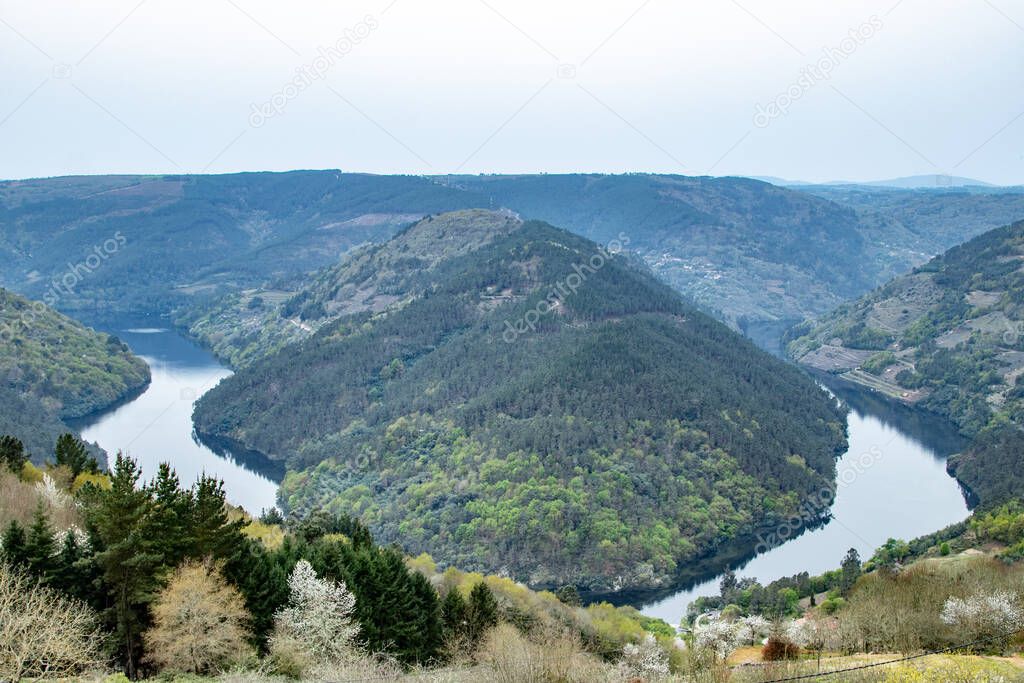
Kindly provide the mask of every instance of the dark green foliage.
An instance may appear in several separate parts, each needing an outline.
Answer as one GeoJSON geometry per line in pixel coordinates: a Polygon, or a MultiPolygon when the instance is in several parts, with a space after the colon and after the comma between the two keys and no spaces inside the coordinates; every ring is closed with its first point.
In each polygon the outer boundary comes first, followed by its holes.
{"type": "Polygon", "coordinates": [[[27,460],[23,444],[19,439],[9,435],[4,435],[0,437],[0,466],[5,466],[13,472],[20,473],[27,460]]]}
{"type": "Polygon", "coordinates": [[[56,464],[68,467],[71,471],[72,475],[76,476],[83,472],[96,473],[98,469],[98,464],[95,458],[89,454],[85,444],[72,434],[66,433],[58,437],[54,451],[56,464]]]}
{"type": "Polygon", "coordinates": [[[49,582],[57,568],[54,557],[56,553],[56,543],[55,536],[45,512],[43,504],[40,499],[33,516],[33,520],[28,530],[25,547],[25,555],[29,570],[45,582],[49,582]]]}
{"type": "Polygon", "coordinates": [[[860,576],[862,570],[860,557],[857,549],[851,548],[847,553],[841,564],[841,576],[838,588],[841,594],[845,596],[850,590],[860,576]]]}
{"type": "Polygon", "coordinates": [[[142,634],[147,624],[146,604],[152,600],[159,585],[160,554],[156,544],[161,541],[145,533],[150,494],[145,488],[137,488],[140,472],[135,462],[119,453],[111,477],[111,489],[98,494],[88,512],[89,532],[99,550],[96,559],[108,597],[107,619],[114,630],[118,646],[118,654],[129,677],[135,679],[138,675],[143,650],[142,634]]]}
{"type": "Polygon", "coordinates": [[[242,594],[251,619],[252,644],[261,652],[265,654],[269,637],[274,628],[274,614],[287,604],[289,595],[287,565],[295,563],[289,559],[290,552],[271,553],[258,541],[245,539],[227,562],[226,575],[242,594]]]}
{"type": "Polygon", "coordinates": [[[573,585],[568,585],[560,588],[555,592],[555,596],[563,603],[570,606],[582,606],[582,601],[577,588],[573,585]]]}
{"type": "Polygon", "coordinates": [[[281,525],[284,523],[284,519],[277,507],[272,507],[268,509],[262,510],[258,520],[262,523],[269,525],[281,525]]]}
{"type": "Polygon", "coordinates": [[[983,431],[966,451],[950,459],[947,467],[969,492],[971,501],[984,510],[990,510],[1012,501],[1020,499],[1024,493],[1024,434],[1017,425],[1005,425],[983,431]]]}
{"type": "Polygon", "coordinates": [[[356,597],[356,611],[361,630],[361,638],[370,652],[388,652],[405,664],[430,662],[439,656],[442,644],[441,618],[439,600],[436,593],[422,575],[408,569],[400,552],[392,548],[363,547],[355,551],[346,569],[351,579],[347,585],[356,597]]]}
{"type": "Polygon", "coordinates": [[[469,623],[468,606],[458,587],[452,587],[447,593],[442,601],[440,609],[441,622],[446,639],[451,642],[457,642],[468,636],[469,623]]]}
{"type": "Polygon", "coordinates": [[[27,550],[27,540],[24,527],[15,520],[12,520],[4,531],[2,539],[2,548],[0,548],[0,552],[4,561],[9,564],[17,566],[27,567],[29,560],[27,550]]]}
{"type": "MultiPolygon", "coordinates": [[[[759,524],[796,511],[802,498],[820,489],[834,475],[834,456],[844,444],[842,414],[802,372],[774,359],[697,310],[624,258],[605,255],[592,243],[541,223],[529,222],[470,251],[437,261],[426,276],[403,271],[403,303],[381,314],[355,313],[325,324],[315,336],[241,370],[199,400],[194,418],[200,433],[231,439],[287,463],[292,472],[281,489],[286,510],[301,517],[317,510],[360,515],[381,542],[400,543],[411,556],[423,552],[474,571],[506,565],[522,581],[543,565],[551,584],[573,582],[592,589],[650,567],[656,577],[669,579],[683,563],[752,531],[759,524]],[[603,263],[558,308],[509,341],[505,337],[583,263],[603,263]]],[[[403,242],[416,242],[421,223],[400,236],[403,242]]],[[[314,287],[318,293],[334,291],[327,275],[314,287]]]]}
{"type": "Polygon", "coordinates": [[[497,625],[498,621],[498,605],[493,593],[486,583],[482,581],[474,586],[469,595],[467,610],[468,624],[468,635],[471,641],[475,643],[480,641],[489,629],[497,625]]]}

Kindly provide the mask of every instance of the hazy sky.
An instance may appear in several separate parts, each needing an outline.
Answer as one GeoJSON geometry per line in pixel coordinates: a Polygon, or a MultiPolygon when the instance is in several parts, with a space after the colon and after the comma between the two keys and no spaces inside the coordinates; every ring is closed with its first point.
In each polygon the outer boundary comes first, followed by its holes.
{"type": "Polygon", "coordinates": [[[939,173],[970,176],[1002,184],[1024,184],[1024,0],[737,0],[635,0],[611,2],[543,0],[398,0],[321,2],[310,0],[98,0],[71,2],[0,0],[0,177],[15,178],[81,173],[200,172],[326,168],[384,173],[624,171],[764,175],[822,181],[939,173]]]}

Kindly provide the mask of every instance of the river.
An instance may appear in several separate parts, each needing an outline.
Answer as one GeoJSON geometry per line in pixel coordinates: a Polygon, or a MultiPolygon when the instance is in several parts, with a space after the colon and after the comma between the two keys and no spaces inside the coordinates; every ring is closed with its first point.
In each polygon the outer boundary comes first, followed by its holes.
{"type": "MultiPolygon", "coordinates": [[[[777,538],[793,538],[733,568],[739,577],[754,576],[764,583],[802,571],[817,574],[837,567],[848,548],[856,548],[865,559],[890,537],[911,539],[965,519],[969,511],[957,483],[945,471],[945,458],[960,449],[962,441],[949,424],[915,410],[891,404],[865,391],[830,383],[831,389],[852,408],[848,419],[849,449],[838,462],[838,489],[829,522],[801,534],[786,527],[775,530],[777,538]]],[[[210,353],[159,324],[121,323],[94,325],[123,339],[152,369],[152,384],[140,396],[82,426],[83,438],[99,443],[110,455],[122,449],[139,460],[145,477],[151,477],[160,462],[171,462],[183,482],[192,482],[203,472],[224,479],[229,500],[254,513],[274,505],[280,469],[253,455],[213,450],[197,440],[190,420],[194,401],[230,373],[210,353]]],[[[628,600],[646,614],[677,624],[694,598],[717,593],[719,576],[712,576],[657,599],[644,597],[628,600]]]]}
{"type": "Polygon", "coordinates": [[[157,322],[144,320],[127,322],[90,322],[94,327],[119,337],[150,365],[152,376],[151,384],[140,396],[88,422],[78,425],[85,441],[96,442],[107,451],[111,462],[118,451],[124,451],[138,461],[146,481],[153,476],[161,462],[170,462],[184,485],[189,485],[204,473],[224,479],[228,501],[256,514],[275,505],[280,468],[255,458],[252,454],[236,454],[223,450],[218,453],[200,442],[193,432],[191,417],[195,400],[230,374],[210,353],[157,322]]]}

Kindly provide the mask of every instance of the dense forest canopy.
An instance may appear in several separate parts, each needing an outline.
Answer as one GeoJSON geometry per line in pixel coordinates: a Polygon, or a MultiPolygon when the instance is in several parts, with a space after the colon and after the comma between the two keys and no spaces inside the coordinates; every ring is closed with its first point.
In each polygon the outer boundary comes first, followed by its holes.
{"type": "Polygon", "coordinates": [[[143,360],[133,355],[126,345],[115,337],[94,331],[39,302],[32,301],[0,288],[0,397],[0,433],[13,435],[22,441],[38,463],[50,451],[57,437],[68,430],[63,421],[89,415],[105,408],[145,386],[150,378],[149,368],[143,360]]]}
{"type": "MultiPolygon", "coordinates": [[[[679,566],[794,510],[815,491],[831,486],[835,456],[845,444],[842,412],[799,370],[774,359],[696,309],[620,253],[621,242],[603,247],[543,223],[510,221],[506,215],[470,212],[424,220],[373,253],[375,259],[418,258],[413,243],[464,220],[460,242],[483,225],[494,234],[406,274],[391,306],[333,317],[311,337],[242,369],[198,401],[195,418],[200,433],[231,439],[289,464],[281,498],[289,512],[301,515],[317,509],[360,516],[383,541],[471,568],[506,568],[512,575],[535,584],[572,583],[602,589],[666,584],[679,566]]],[[[300,301],[342,309],[355,266],[349,261],[323,275],[300,301]]]]}

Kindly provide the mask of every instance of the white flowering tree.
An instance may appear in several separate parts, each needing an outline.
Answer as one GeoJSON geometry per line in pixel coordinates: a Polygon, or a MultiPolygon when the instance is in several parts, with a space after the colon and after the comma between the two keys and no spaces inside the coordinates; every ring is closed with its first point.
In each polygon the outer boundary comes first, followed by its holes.
{"type": "Polygon", "coordinates": [[[694,631],[694,643],[696,647],[710,651],[720,660],[726,659],[740,644],[743,637],[742,633],[744,629],[741,622],[729,622],[719,619],[712,619],[707,621],[694,631]]]}
{"type": "Polygon", "coordinates": [[[356,655],[354,642],[360,628],[352,621],[356,599],[347,589],[344,582],[338,583],[318,577],[308,561],[299,560],[288,580],[290,592],[289,604],[275,615],[275,639],[278,645],[285,639],[293,646],[298,646],[312,662],[324,664],[346,662],[356,655]]]}
{"type": "Polygon", "coordinates": [[[962,633],[976,640],[987,639],[994,645],[1004,649],[1011,635],[1024,627],[1024,613],[1016,596],[1006,591],[998,591],[988,594],[977,593],[965,598],[949,597],[944,604],[940,617],[943,623],[955,627],[962,633]]]}
{"type": "Polygon", "coordinates": [[[738,631],[738,635],[741,640],[751,646],[755,645],[762,637],[768,633],[771,627],[771,623],[764,617],[759,615],[751,615],[740,619],[737,623],[738,631]]]}
{"type": "Polygon", "coordinates": [[[669,675],[669,660],[668,655],[662,647],[658,644],[653,635],[647,634],[639,644],[629,643],[624,646],[622,659],[620,665],[626,669],[628,673],[646,680],[651,680],[669,675]]]}

